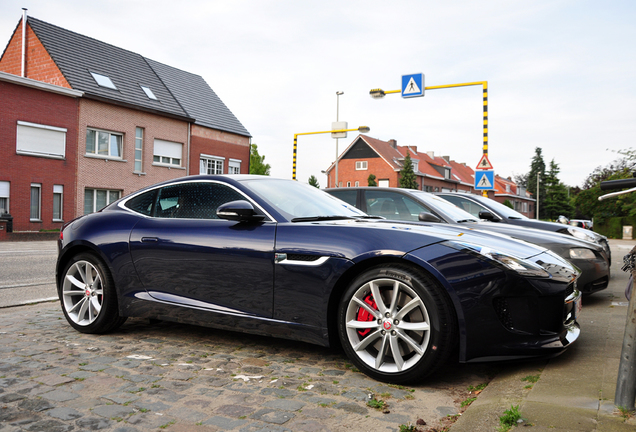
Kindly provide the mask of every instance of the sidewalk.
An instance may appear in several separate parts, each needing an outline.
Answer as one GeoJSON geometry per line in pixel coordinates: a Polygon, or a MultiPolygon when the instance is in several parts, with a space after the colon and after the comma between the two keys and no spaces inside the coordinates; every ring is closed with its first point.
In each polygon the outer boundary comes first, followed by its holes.
{"type": "Polygon", "coordinates": [[[499,425],[499,417],[513,405],[518,405],[524,422],[519,425],[532,426],[529,430],[558,432],[563,431],[636,431],[636,418],[624,421],[614,405],[614,400],[620,355],[622,347],[628,303],[623,295],[629,274],[621,271],[622,259],[634,246],[635,241],[611,240],[612,255],[611,280],[608,289],[583,299],[583,311],[580,319],[581,333],[579,340],[562,355],[551,360],[509,365],[504,368],[451,428],[451,432],[464,432],[495,431],[499,425]],[[534,384],[522,379],[539,375],[539,380],[534,384]]]}

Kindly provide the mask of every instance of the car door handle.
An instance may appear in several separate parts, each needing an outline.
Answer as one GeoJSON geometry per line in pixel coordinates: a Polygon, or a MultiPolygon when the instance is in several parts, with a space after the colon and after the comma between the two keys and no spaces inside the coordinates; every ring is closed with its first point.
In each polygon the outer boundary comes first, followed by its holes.
{"type": "Polygon", "coordinates": [[[158,238],[156,237],[142,237],[141,240],[141,242],[158,242],[158,238]]]}

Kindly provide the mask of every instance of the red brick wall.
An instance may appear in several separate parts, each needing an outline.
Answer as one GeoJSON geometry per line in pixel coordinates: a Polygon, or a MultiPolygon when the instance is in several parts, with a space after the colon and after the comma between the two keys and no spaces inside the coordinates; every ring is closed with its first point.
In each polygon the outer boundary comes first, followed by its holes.
{"type": "MultiPolygon", "coordinates": [[[[398,187],[398,173],[393,170],[382,158],[370,158],[368,159],[340,159],[338,163],[338,183],[341,183],[343,188],[347,186],[347,182],[351,182],[351,186],[354,187],[357,180],[360,187],[368,186],[368,178],[370,174],[374,174],[379,184],[379,180],[388,179],[390,187],[398,187]],[[356,170],[355,166],[357,161],[363,161],[367,161],[368,170],[356,170]]],[[[328,187],[335,187],[335,167],[329,172],[328,187]]]]}
{"type": "MultiPolygon", "coordinates": [[[[27,26],[27,41],[25,74],[27,78],[33,79],[68,88],[72,88],[71,87],[49,55],[45,48],[29,26],[27,26]]],[[[0,71],[1,71],[21,76],[22,24],[21,22],[13,35],[0,61],[0,71]]]]}
{"type": "Polygon", "coordinates": [[[78,100],[74,98],[0,81],[0,159],[6,162],[0,170],[0,181],[10,181],[10,195],[9,210],[14,219],[14,231],[34,231],[60,228],[62,222],[53,222],[52,210],[53,206],[53,185],[64,185],[63,200],[63,220],[70,220],[74,214],[75,194],[76,153],[74,147],[77,141],[78,100]],[[17,121],[24,121],[44,125],[66,128],[66,147],[64,160],[16,154],[17,121]],[[41,183],[41,222],[30,222],[30,191],[31,183],[41,183]]]}
{"type": "Polygon", "coordinates": [[[225,157],[223,168],[224,174],[228,174],[229,158],[233,159],[240,160],[240,174],[249,174],[250,139],[247,137],[216,130],[196,125],[192,125],[191,139],[190,164],[190,174],[194,175],[199,173],[200,156],[203,155],[225,157]]]}
{"type": "MultiPolygon", "coordinates": [[[[160,116],[87,99],[80,99],[79,136],[77,150],[78,166],[76,215],[84,214],[84,188],[98,189],[119,190],[123,196],[149,185],[186,175],[188,123],[160,116]],[[86,155],[86,127],[99,129],[123,134],[123,143],[122,158],[118,160],[112,158],[92,157],[86,155]],[[182,168],[171,168],[153,165],[154,138],[183,144],[183,154],[181,160],[182,168]],[[144,135],[142,168],[143,174],[134,173],[136,127],[144,128],[144,135]]],[[[198,174],[198,163],[196,169],[198,174]]]]}

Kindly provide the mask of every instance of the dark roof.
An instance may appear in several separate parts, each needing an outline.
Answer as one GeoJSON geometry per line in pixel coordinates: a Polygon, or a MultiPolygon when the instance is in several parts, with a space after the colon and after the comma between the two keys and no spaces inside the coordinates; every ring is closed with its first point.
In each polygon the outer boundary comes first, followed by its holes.
{"type": "Polygon", "coordinates": [[[246,136],[250,136],[248,132],[201,77],[185,72],[146,58],[138,54],[56,26],[28,16],[28,23],[72,88],[84,92],[86,97],[104,100],[136,108],[191,120],[197,124],[246,136]],[[118,90],[98,86],[90,72],[108,76],[118,90]],[[150,99],[142,89],[141,85],[150,88],[158,100],[150,99]]]}
{"type": "Polygon", "coordinates": [[[195,123],[204,126],[231,132],[241,135],[250,136],[250,134],[205,81],[202,77],[146,58],[149,64],[172,93],[187,113],[192,117],[196,119],[195,123]]]}

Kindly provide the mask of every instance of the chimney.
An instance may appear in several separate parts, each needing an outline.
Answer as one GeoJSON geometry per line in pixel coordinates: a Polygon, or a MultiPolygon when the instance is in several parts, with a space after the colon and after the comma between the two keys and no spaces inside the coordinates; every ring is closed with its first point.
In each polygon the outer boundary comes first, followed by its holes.
{"type": "Polygon", "coordinates": [[[394,139],[390,139],[388,142],[392,148],[396,149],[397,147],[397,141],[394,139]]]}
{"type": "Polygon", "coordinates": [[[22,39],[21,62],[21,76],[25,78],[26,55],[26,35],[27,13],[27,8],[22,8],[23,12],[22,23],[22,39]]]}
{"type": "Polygon", "coordinates": [[[434,151],[427,151],[426,153],[429,157],[433,159],[435,158],[434,153],[434,151]]]}
{"type": "Polygon", "coordinates": [[[448,163],[450,163],[450,156],[442,156],[443,159],[448,163]]]}

